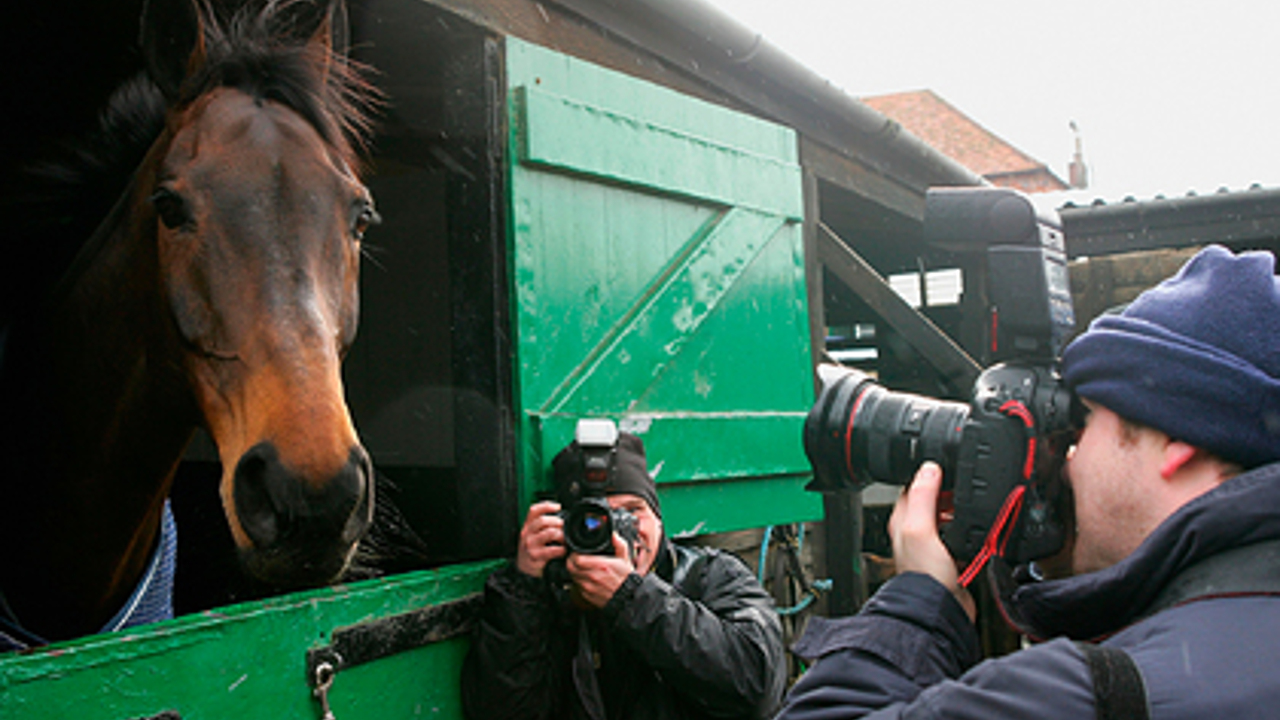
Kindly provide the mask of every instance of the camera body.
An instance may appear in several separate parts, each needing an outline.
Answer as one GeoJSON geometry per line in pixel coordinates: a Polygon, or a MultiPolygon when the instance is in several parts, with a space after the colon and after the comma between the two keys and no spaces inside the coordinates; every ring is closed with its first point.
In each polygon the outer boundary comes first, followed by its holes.
{"type": "Polygon", "coordinates": [[[612,537],[615,532],[626,542],[631,554],[639,538],[637,522],[633,513],[610,507],[606,491],[611,475],[615,472],[618,432],[616,424],[609,419],[580,419],[575,429],[575,442],[570,445],[564,462],[555,467],[557,486],[563,489],[561,517],[564,521],[565,545],[571,553],[612,556],[614,553],[612,537]]]}
{"type": "Polygon", "coordinates": [[[926,198],[925,236],[928,242],[958,251],[985,247],[991,281],[988,293],[993,364],[976,377],[968,404],[886,390],[865,373],[837,366],[819,366],[823,388],[804,425],[804,446],[816,475],[808,489],[816,491],[859,490],[873,482],[908,485],[922,461],[931,460],[943,467],[943,490],[953,492],[955,517],[943,530],[943,540],[955,559],[964,563],[997,553],[1015,565],[1056,554],[1065,541],[1070,501],[1060,470],[1078,423],[1078,402],[1063,384],[1057,370],[1057,356],[1074,323],[1062,233],[1053,218],[1037,213],[1025,195],[1005,188],[931,188],[926,198]]]}

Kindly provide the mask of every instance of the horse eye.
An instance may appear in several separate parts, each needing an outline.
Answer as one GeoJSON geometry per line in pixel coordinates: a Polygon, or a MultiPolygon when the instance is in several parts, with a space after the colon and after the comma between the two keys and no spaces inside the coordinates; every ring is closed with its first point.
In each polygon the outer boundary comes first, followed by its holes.
{"type": "Polygon", "coordinates": [[[185,201],[176,191],[168,188],[161,188],[149,198],[161,221],[168,229],[175,229],[190,224],[193,220],[185,201]]]}
{"type": "Polygon", "coordinates": [[[382,218],[376,211],[371,204],[361,204],[358,210],[353,229],[353,234],[356,240],[363,240],[364,235],[368,228],[382,223],[382,218]]]}

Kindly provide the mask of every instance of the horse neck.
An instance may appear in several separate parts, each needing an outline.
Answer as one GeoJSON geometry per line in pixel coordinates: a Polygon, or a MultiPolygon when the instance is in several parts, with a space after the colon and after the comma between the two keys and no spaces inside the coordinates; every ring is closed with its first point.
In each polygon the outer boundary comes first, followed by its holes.
{"type": "Polygon", "coordinates": [[[173,472],[198,418],[181,377],[181,366],[159,302],[153,218],[138,218],[143,190],[128,192],[79,256],[36,320],[25,324],[6,349],[5,412],[18,412],[4,455],[6,492],[21,515],[0,525],[6,551],[0,585],[18,617],[32,629],[58,638],[93,632],[114,613],[143,572],[158,533],[160,510],[173,472]]]}
{"type": "MultiPolygon", "coordinates": [[[[130,484],[146,489],[148,495],[161,490],[199,419],[183,373],[182,352],[172,331],[158,271],[154,215],[144,199],[151,189],[144,186],[125,196],[100,231],[101,239],[96,248],[86,247],[89,257],[77,259],[78,272],[67,279],[50,316],[51,330],[55,335],[57,381],[73,404],[63,410],[69,427],[82,428],[75,438],[84,443],[85,473],[142,471],[130,484]],[[138,452],[138,447],[158,447],[158,452],[138,452]]],[[[116,478],[129,483],[128,476],[116,478]]]]}

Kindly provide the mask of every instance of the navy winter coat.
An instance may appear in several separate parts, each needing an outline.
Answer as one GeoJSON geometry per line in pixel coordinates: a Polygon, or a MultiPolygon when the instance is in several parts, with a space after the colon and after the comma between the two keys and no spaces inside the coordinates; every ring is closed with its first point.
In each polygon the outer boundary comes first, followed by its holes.
{"type": "Polygon", "coordinates": [[[1059,638],[974,666],[980,655],[975,629],[951,593],[927,575],[907,574],[888,582],[856,617],[813,622],[795,648],[800,655],[821,659],[794,685],[779,720],[833,720],[837,718],[1000,718],[1077,719],[1096,717],[1092,681],[1080,649],[1069,639],[1094,640],[1126,650],[1141,670],[1153,720],[1204,718],[1274,718],[1280,716],[1280,597],[1274,593],[1280,569],[1280,464],[1268,465],[1234,478],[1185,506],[1159,526],[1131,556],[1111,568],[1085,575],[1024,586],[1014,594],[1009,610],[1038,637],[1059,638]],[[1207,559],[1245,552],[1270,591],[1202,595],[1166,608],[1161,594],[1194,577],[1207,559]]]}

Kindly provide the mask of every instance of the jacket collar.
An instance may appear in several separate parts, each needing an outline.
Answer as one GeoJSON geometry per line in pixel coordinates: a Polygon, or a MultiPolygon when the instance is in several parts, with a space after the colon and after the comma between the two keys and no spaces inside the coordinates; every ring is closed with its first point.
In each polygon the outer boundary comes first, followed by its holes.
{"type": "Polygon", "coordinates": [[[1280,538],[1280,477],[1280,463],[1272,463],[1231,478],[1213,490],[1188,503],[1160,524],[1129,557],[1106,569],[1064,579],[1012,586],[996,567],[993,571],[1003,610],[1012,624],[1036,638],[1063,635],[1076,639],[1093,639],[1114,633],[1144,616],[1162,591],[1182,572],[1210,557],[1232,549],[1280,538]]]}
{"type": "Polygon", "coordinates": [[[656,573],[661,579],[669,583],[673,580],[676,568],[676,560],[674,546],[669,542],[667,537],[664,532],[660,540],[657,554],[657,558],[652,572],[656,573]]]}

